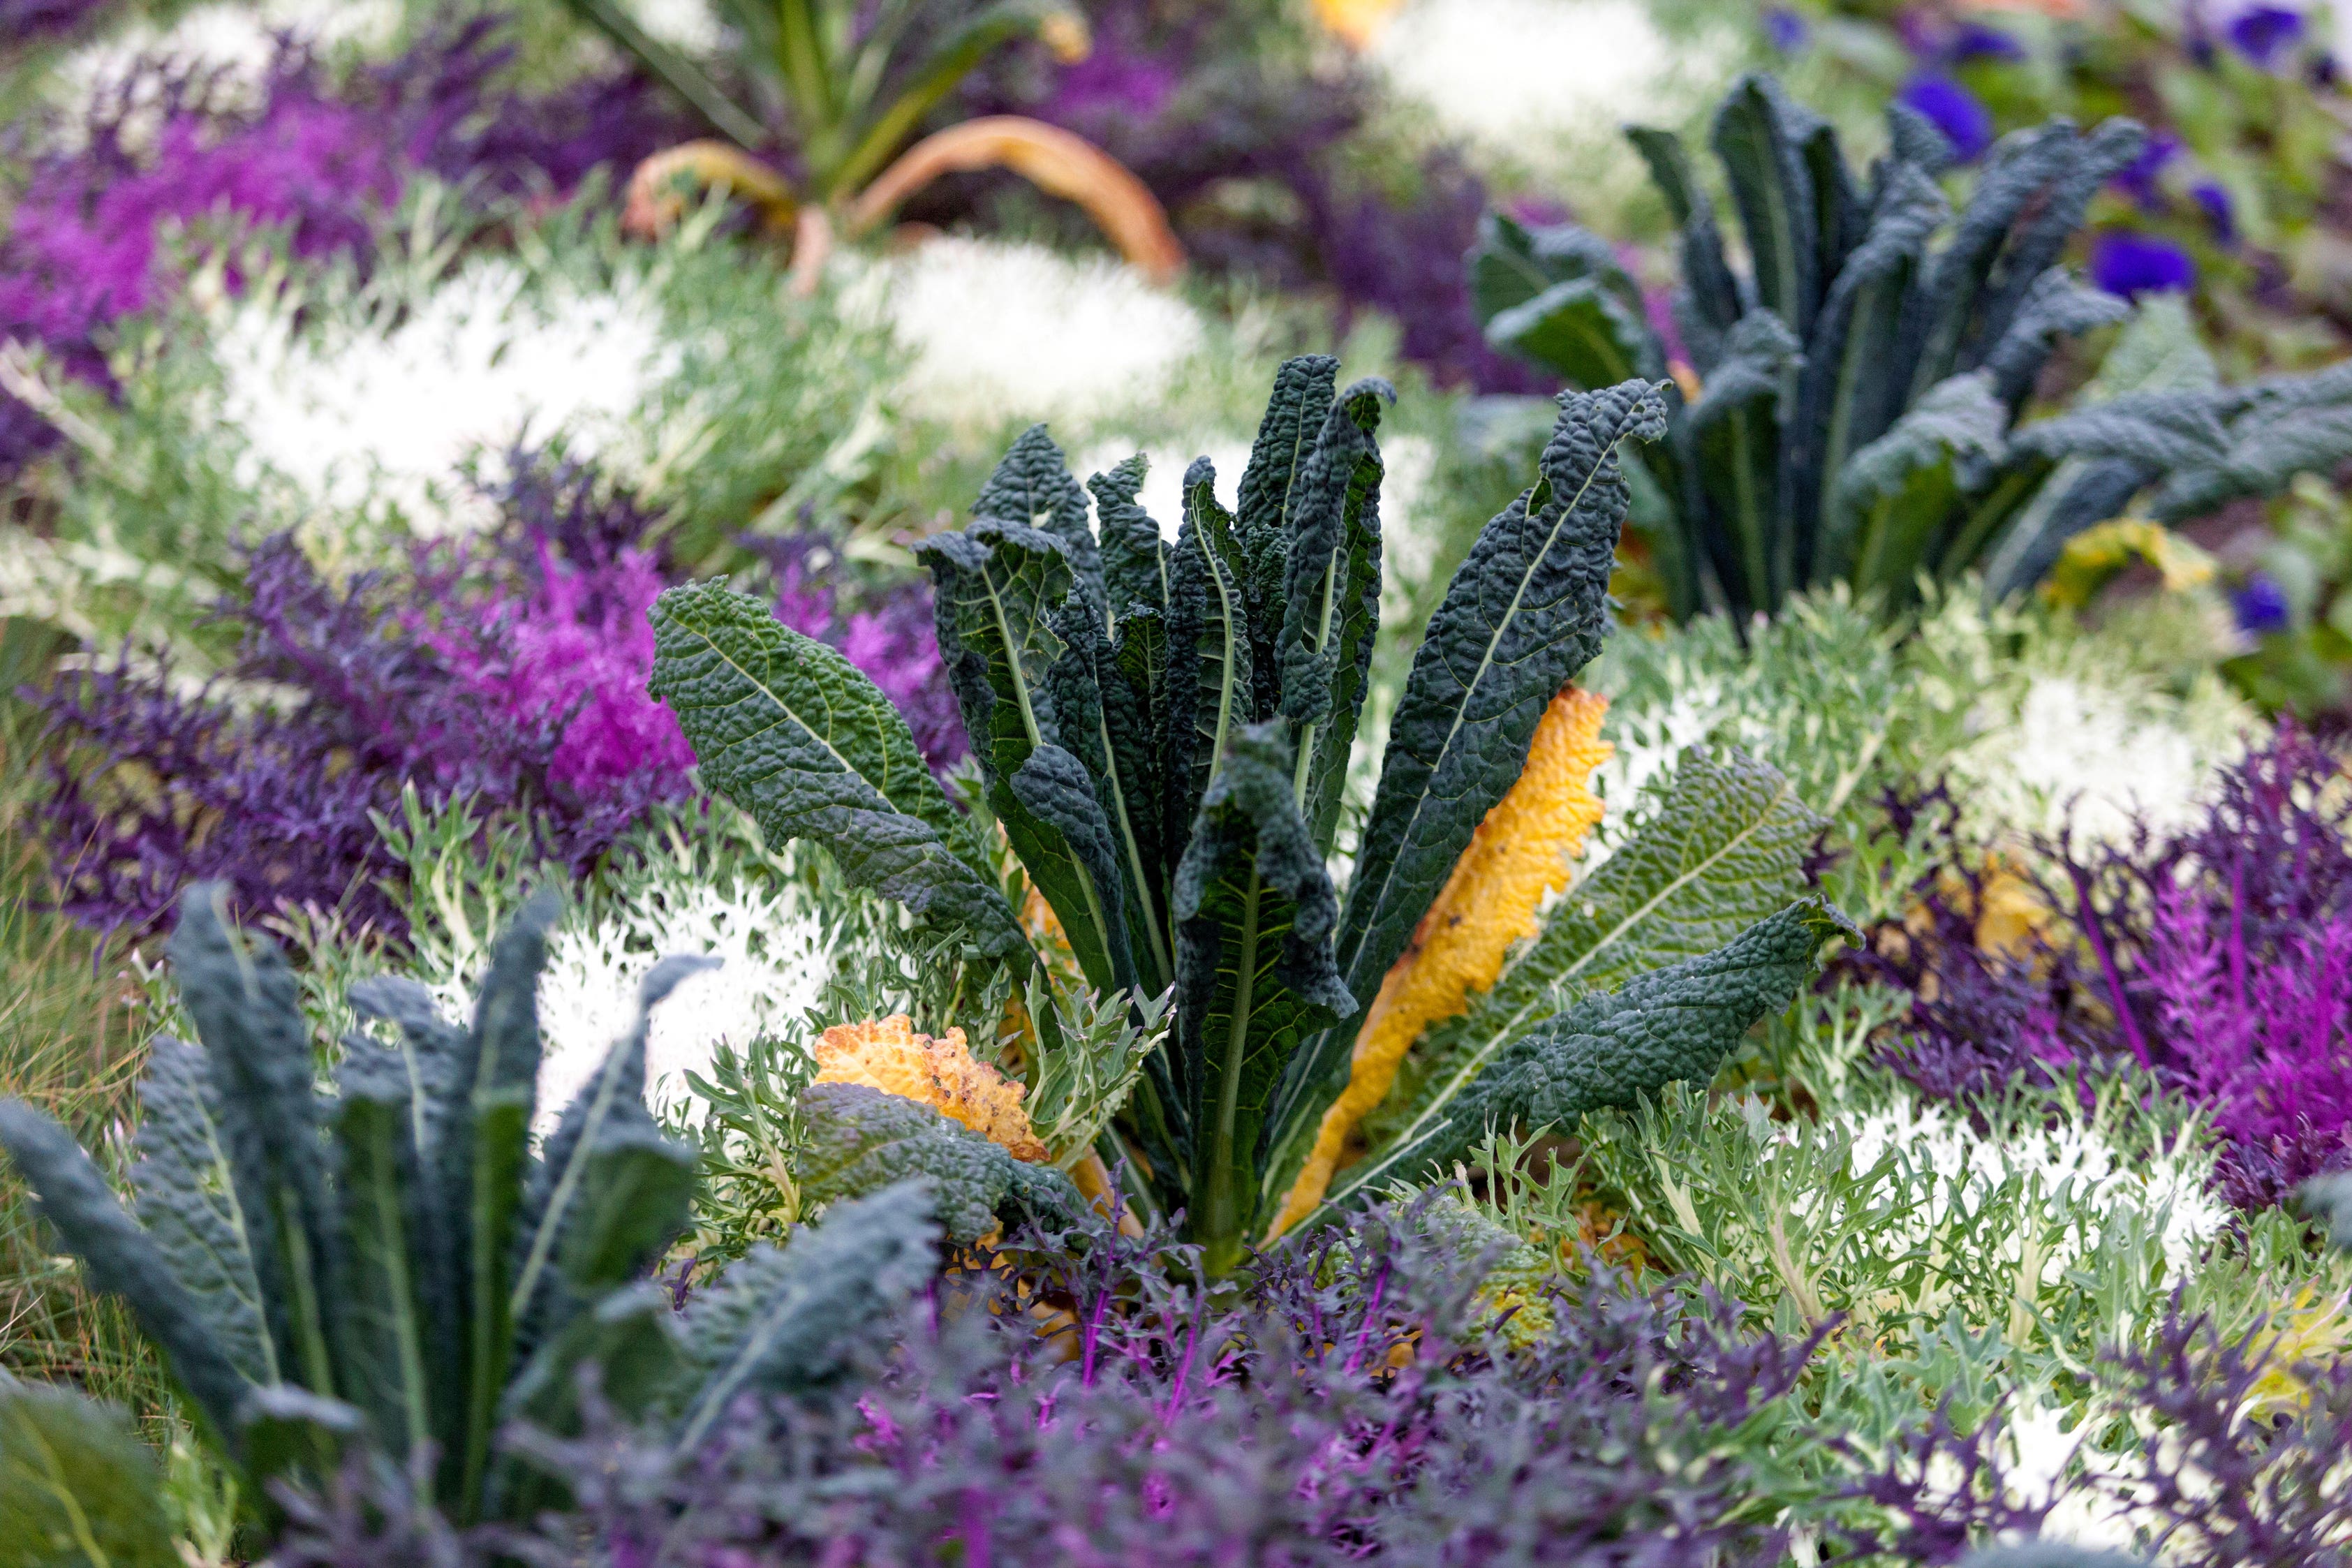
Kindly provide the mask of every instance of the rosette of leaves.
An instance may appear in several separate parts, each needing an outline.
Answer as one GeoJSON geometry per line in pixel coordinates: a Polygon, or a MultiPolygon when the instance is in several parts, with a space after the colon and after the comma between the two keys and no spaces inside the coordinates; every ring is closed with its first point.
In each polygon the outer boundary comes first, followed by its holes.
{"type": "Polygon", "coordinates": [[[1743,79],[1716,113],[1711,137],[1752,266],[1734,270],[1714,203],[1679,137],[1647,128],[1630,132],[1678,226],[1682,281],[1672,300],[1679,359],[1608,242],[1573,225],[1535,229],[1489,213],[1469,262],[1473,296],[1491,342],[1581,387],[1675,373],[1665,435],[1639,471],[1640,513],[1675,613],[1770,611],[1798,588],[1842,580],[1900,601],[1923,574],[1942,580],[1979,569],[1996,597],[2032,585],[2078,532],[2128,511],[2174,524],[2352,457],[2352,374],[2339,369],[2226,389],[2158,360],[2107,374],[2055,417],[2024,420],[2038,377],[2060,342],[2130,314],[2124,301],[2078,281],[2059,263],[2094,194],[2142,150],[2141,128],[2118,118],[2084,132],[2063,120],[2011,134],[1995,145],[1957,215],[1937,183],[1952,154],[1940,132],[1902,104],[1889,108],[1890,151],[1857,176],[1829,122],[1792,101],[1770,77],[1743,79]]]}
{"type": "Polygon", "coordinates": [[[100,1289],[121,1297],[164,1355],[201,1429],[255,1484],[283,1475],[322,1483],[353,1444],[394,1459],[455,1521],[526,1518],[552,1500],[543,1482],[492,1441],[505,1422],[576,1432],[582,1373],[593,1368],[605,1399],[693,1446],[741,1392],[817,1388],[839,1368],[867,1324],[931,1272],[939,1237],[925,1189],[905,1183],[835,1213],[783,1247],[756,1247],[681,1315],[646,1273],[685,1226],[698,1172],[694,1152],[662,1135],[643,1102],[646,1010],[708,959],[665,959],[644,982],[639,1016],[535,1152],[530,1135],[541,1047],[534,996],[556,902],[535,899],[497,945],[470,1026],[446,1022],[419,984],[379,978],[353,988],[353,1007],[393,1026],[395,1045],[357,1033],[345,1038],[331,1094],[321,1094],[295,976],[276,947],[230,927],[222,884],[197,884],[184,898],[169,953],[201,1046],[159,1038],[145,1079],[130,1212],[63,1128],[19,1101],[0,1101],[0,1140],[36,1190],[43,1210],[100,1289]]]}
{"type": "Polygon", "coordinates": [[[642,231],[665,228],[683,205],[675,189],[681,182],[724,187],[764,211],[770,228],[797,234],[803,261],[812,270],[836,220],[854,237],[875,228],[913,194],[944,174],[1003,167],[1082,207],[1132,263],[1162,280],[1181,270],[1182,254],[1157,199],[1135,174],[1080,135],[1019,115],[987,115],[939,132],[900,153],[943,101],[988,57],[1015,41],[1036,38],[1066,62],[1084,59],[1091,44],[1085,16],[1066,0],[732,0],[720,7],[735,47],[719,73],[647,32],[624,0],[565,0],[572,11],[640,61],[729,140],[688,142],[645,161],[631,181],[627,224],[642,231]],[[760,156],[781,141],[789,146],[800,184],[760,156]]]}
{"type": "MultiPolygon", "coordinates": [[[[1285,363],[1229,512],[1205,458],[1185,475],[1182,526],[1172,546],[1137,501],[1145,467],[1135,458],[1080,486],[1041,426],[1021,437],[975,501],[969,527],[926,541],[943,653],[982,774],[982,798],[1099,995],[1174,993],[1173,1037],[1151,1054],[1113,1130],[1149,1204],[1182,1214],[1213,1271],[1228,1270],[1270,1228],[1350,1072],[1351,1049],[1375,995],[1486,816],[1517,783],[1545,710],[1601,647],[1611,565],[1630,495],[1619,447],[1664,433],[1659,389],[1642,380],[1567,395],[1535,483],[1484,530],[1433,618],[1401,697],[1344,899],[1331,874],[1346,770],[1366,696],[1380,597],[1379,419],[1391,391],[1375,380],[1337,390],[1337,360],[1309,355],[1285,363]]],[[[775,626],[757,602],[704,586],[672,591],[656,608],[656,692],[671,700],[710,784],[750,808],[772,835],[822,837],[851,870],[1024,968],[1032,961],[975,830],[940,795],[893,712],[838,657],[775,626]]],[[[1843,917],[1788,886],[1770,906],[1676,952],[1628,941],[1591,977],[1543,989],[1447,1058],[1475,1062],[1423,1101],[1407,1143],[1371,1152],[1383,1176],[1407,1182],[1456,1155],[1493,1123],[1564,1121],[1680,1078],[1706,1076],[1757,1017],[1784,1006],[1843,917]]]]}

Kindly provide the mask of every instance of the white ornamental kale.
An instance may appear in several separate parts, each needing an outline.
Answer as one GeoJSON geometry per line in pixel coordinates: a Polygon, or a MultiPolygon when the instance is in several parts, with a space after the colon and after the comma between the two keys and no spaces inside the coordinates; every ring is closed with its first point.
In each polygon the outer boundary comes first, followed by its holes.
{"type": "Polygon", "coordinates": [[[467,268],[429,292],[391,331],[332,321],[314,331],[298,331],[289,300],[252,299],[226,312],[213,348],[224,376],[222,419],[248,443],[240,477],[251,484],[267,472],[292,483],[311,507],[347,512],[394,509],[416,534],[437,536],[474,531],[495,515],[461,471],[468,462],[495,457],[515,442],[562,437],[572,456],[601,453],[627,466],[629,421],[676,367],[677,350],[666,343],[659,305],[650,289],[627,279],[609,293],[593,293],[557,284],[534,291],[523,268],[488,261],[467,268]]]}
{"type": "Polygon", "coordinates": [[[1011,425],[1043,419],[1064,428],[1079,427],[1147,398],[1206,346],[1206,330],[1199,313],[1176,295],[1153,288],[1133,270],[1110,259],[1066,258],[1039,245],[954,238],[940,238],[867,270],[853,286],[845,303],[889,325],[908,358],[898,393],[908,411],[948,424],[992,433],[1011,425]]]}

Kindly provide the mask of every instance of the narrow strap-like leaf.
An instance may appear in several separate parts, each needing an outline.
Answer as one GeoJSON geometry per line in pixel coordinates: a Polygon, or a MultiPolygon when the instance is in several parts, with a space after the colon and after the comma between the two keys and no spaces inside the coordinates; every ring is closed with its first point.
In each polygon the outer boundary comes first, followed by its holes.
{"type": "Polygon", "coordinates": [[[1715,363],[1715,348],[1748,308],[1727,260],[1712,199],[1700,184],[1682,140],[1670,132],[1633,126],[1626,134],[1644,160],[1679,228],[1682,271],[1693,324],[1703,329],[1704,343],[1690,344],[1700,374],[1707,374],[1715,363]]]}
{"type": "Polygon", "coordinates": [[[1148,460],[1139,453],[1087,479],[1087,489],[1094,494],[1100,532],[1100,547],[1109,611],[1115,621],[1128,615],[1139,605],[1165,616],[1169,594],[1169,550],[1157,521],[1149,516],[1137,499],[1147,477],[1148,460]]]}
{"type": "Polygon", "coordinates": [[[216,1436],[235,1449],[238,1443],[237,1412],[254,1384],[225,1352],[196,1299],[179,1283],[161,1249],[123,1211],[100,1172],[58,1122],[16,1100],[0,1100],[0,1142],[35,1192],[43,1214],[87,1268],[95,1289],[123,1299],[143,1331],[163,1352],[174,1375],[216,1436]]]}
{"type": "Polygon", "coordinates": [[[1271,714],[1279,700],[1282,675],[1280,637],[1286,622],[1286,556],[1301,507],[1309,503],[1307,481],[1315,444],[1332,405],[1339,360],[1329,355],[1301,355],[1286,361],[1279,368],[1237,489],[1234,529],[1243,564],[1242,580],[1253,658],[1252,711],[1257,715],[1271,714]]]}
{"type": "Polygon", "coordinates": [[[1811,179],[1797,137],[1811,127],[1772,78],[1752,75],[1741,79],[1718,110],[1712,129],[1712,144],[1726,171],[1753,263],[1756,303],[1775,312],[1801,338],[1809,332],[1824,283],[1818,247],[1819,221],[1811,179]]]}
{"type": "Polygon", "coordinates": [[[1167,624],[1166,703],[1160,716],[1163,766],[1162,849],[1171,874],[1185,847],[1212,771],[1235,731],[1257,719],[1254,707],[1253,654],[1247,629],[1244,562],[1229,515],[1215,500],[1213,466],[1204,458],[1194,461],[1184,479],[1185,516],[1171,563],[1171,604],[1167,624]]]}
{"type": "Polygon", "coordinates": [[[1336,832],[1345,775],[1366,691],[1381,595],[1381,543],[1377,502],[1383,468],[1375,437],[1381,404],[1395,397],[1387,383],[1370,379],[1349,387],[1328,413],[1300,479],[1286,565],[1286,618],[1279,643],[1280,714],[1291,723],[1298,755],[1297,799],[1317,845],[1327,853],[1336,832]]]}
{"type": "Polygon", "coordinates": [[[1832,939],[1860,940],[1853,922],[1816,895],[1758,922],[1717,952],[1640,975],[1614,992],[1588,998],[1512,1043],[1454,1100],[1446,1112],[1412,1137],[1342,1173],[1328,1201],[1338,1203],[1421,1177],[1464,1154],[1488,1130],[1513,1126],[1570,1129],[1587,1110],[1631,1105],[1674,1080],[1705,1081],[1756,1021],[1785,1007],[1814,970],[1820,950],[1832,939]]]}
{"type": "Polygon", "coordinates": [[[1787,427],[1794,410],[1801,357],[1797,341],[1772,311],[1759,309],[1742,321],[1727,340],[1725,353],[1706,384],[1706,395],[1685,416],[1686,437],[1707,515],[1704,540],[1736,614],[1775,609],[1794,584],[1796,559],[1792,477],[1787,469],[1787,427]]]}
{"type": "Polygon", "coordinates": [[[217,1111],[250,1233],[267,1228],[268,1242],[254,1247],[283,1372],[320,1394],[335,1394],[335,1303],[341,1300],[339,1225],[328,1192],[310,1030],[299,1008],[295,978],[274,942],[234,931],[226,914],[226,886],[203,882],[185,892],[169,950],[185,1008],[196,1024],[215,1079],[217,1111]]]}
{"type": "MultiPolygon", "coordinates": [[[[1394,715],[1377,795],[1364,832],[1335,951],[1342,983],[1361,1006],[1367,1005],[1481,821],[1517,777],[1541,715],[1560,688],[1597,653],[1607,624],[1607,584],[1630,493],[1620,466],[1620,442],[1655,439],[1664,428],[1664,409],[1655,386],[1631,382],[1599,393],[1562,394],[1559,420],[1542,457],[1543,481],[1486,526],[1432,619],[1394,715]]],[[[1351,1018],[1295,1059],[1276,1119],[1285,1127],[1315,1117],[1344,1083],[1356,1020],[1351,1018]]]]}
{"type": "Polygon", "coordinates": [[[422,1203],[410,1112],[411,1086],[396,1055],[359,1040],[339,1072],[335,1131],[350,1295],[335,1306],[349,1326],[342,1380],[349,1400],[367,1415],[375,1442],[388,1454],[405,1458],[422,1453],[453,1427],[459,1392],[454,1379],[457,1363],[446,1342],[436,1342],[421,1291],[418,1239],[432,1218],[422,1203]]]}
{"type": "Polygon", "coordinates": [[[1331,961],[1330,939],[1338,920],[1337,894],[1294,798],[1294,760],[1278,722],[1244,728],[1234,736],[1209,788],[1176,882],[1177,985],[1176,1058],[1192,1130],[1194,1209],[1188,1223],[1213,1272],[1223,1273],[1237,1263],[1263,1205],[1262,1165],[1271,1138],[1266,1114],[1289,1061],[1307,1039],[1353,1011],[1356,1004],[1331,961]]]}
{"type": "Polygon", "coordinates": [[[1069,472],[1063,452],[1052,440],[1044,423],[1030,426],[1017,438],[971,505],[971,516],[1042,531],[1060,542],[1069,571],[1099,620],[1106,614],[1107,586],[1102,552],[1089,521],[1087,491],[1069,472]]]}
{"type": "Polygon", "coordinates": [[[1933,565],[1935,550],[1964,493],[1979,489],[2007,457],[2002,434],[2008,415],[1983,371],[1957,375],[1937,385],[1887,432],[1853,456],[1834,479],[1830,525],[1821,542],[1820,575],[1850,580],[1858,590],[1877,589],[1899,596],[1907,593],[1916,574],[1933,565]]]}

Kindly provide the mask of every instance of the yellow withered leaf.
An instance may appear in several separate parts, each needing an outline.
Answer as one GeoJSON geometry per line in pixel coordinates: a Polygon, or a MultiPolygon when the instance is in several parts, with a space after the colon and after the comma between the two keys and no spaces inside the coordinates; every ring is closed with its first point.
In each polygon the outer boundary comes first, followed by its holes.
{"type": "Polygon", "coordinates": [[[907,1014],[884,1018],[827,1027],[814,1049],[818,1083],[856,1083],[926,1104],[1004,1147],[1016,1158],[1032,1163],[1048,1161],[1048,1150],[1035,1135],[1022,1103],[1025,1089],[971,1056],[963,1030],[951,1026],[943,1039],[915,1032],[907,1014]]]}
{"type": "Polygon", "coordinates": [[[1555,698],[1537,729],[1520,777],[1486,816],[1402,954],[1388,972],[1354,1044],[1350,1082],[1323,1116],[1315,1145],[1268,1231],[1277,1237],[1320,1205],[1357,1123],[1386,1098],[1407,1051],[1429,1026],[1465,1011],[1471,993],[1492,988],[1514,943],[1535,934],[1542,899],[1569,884],[1571,863],[1603,811],[1590,777],[1614,752],[1599,735],[1607,700],[1570,684],[1555,698]]]}

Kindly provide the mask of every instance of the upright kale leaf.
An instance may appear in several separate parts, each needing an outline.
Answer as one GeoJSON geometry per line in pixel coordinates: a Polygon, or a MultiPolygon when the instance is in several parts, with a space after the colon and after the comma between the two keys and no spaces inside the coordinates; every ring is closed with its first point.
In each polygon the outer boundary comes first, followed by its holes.
{"type": "Polygon", "coordinates": [[[1649,455],[1664,516],[1645,521],[1672,613],[1770,611],[1801,588],[1841,580],[1898,602],[1924,574],[1946,579],[1980,569],[1996,597],[2032,585],[2075,533],[2139,504],[2161,521],[2188,521],[2236,496],[2273,492],[2300,470],[2328,471],[2352,453],[2352,377],[2327,372],[2224,393],[2178,384],[2094,422],[2044,429],[2028,416],[2033,383],[2057,344],[2126,314],[2125,303],[2074,281],[2058,263],[2097,189],[2143,146],[2140,128],[2118,118],[2085,132],[2063,121],[2011,134],[1992,148],[1956,217],[1937,186],[1952,152],[1937,130],[1901,106],[1889,110],[1890,152],[1857,180],[1831,128],[1766,77],[1738,82],[1717,111],[1709,143],[1724,171],[1751,267],[1744,278],[1730,268],[1715,210],[1679,138],[1657,130],[1630,132],[1679,228],[1683,279],[1672,308],[1687,362],[1669,366],[1667,347],[1600,238],[1572,226],[1532,229],[1490,216],[1468,263],[1472,299],[1495,345],[1586,389],[1671,369],[1683,395],[1670,405],[1671,437],[1649,455]]]}

